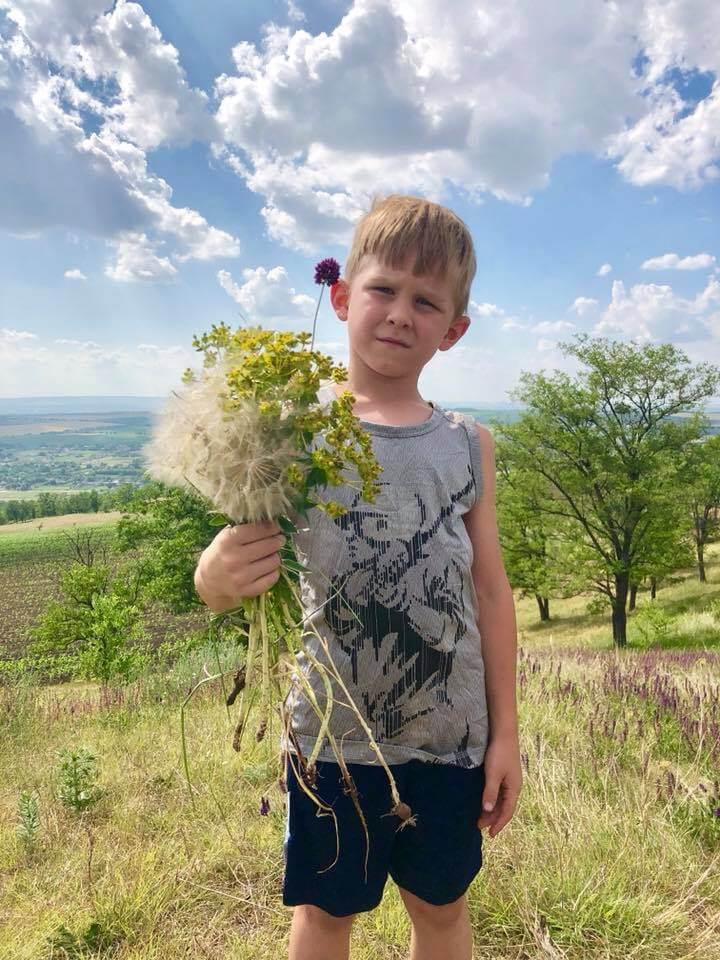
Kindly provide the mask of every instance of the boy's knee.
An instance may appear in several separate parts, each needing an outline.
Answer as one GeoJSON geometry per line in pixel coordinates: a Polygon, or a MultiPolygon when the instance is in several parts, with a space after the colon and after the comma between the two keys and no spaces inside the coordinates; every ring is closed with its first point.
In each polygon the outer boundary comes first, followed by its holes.
{"type": "Polygon", "coordinates": [[[299,918],[304,922],[327,931],[337,931],[346,929],[351,927],[356,915],[354,914],[338,917],[331,914],[313,904],[303,904],[295,907],[294,910],[299,914],[299,918]]]}
{"type": "Polygon", "coordinates": [[[401,888],[401,895],[413,923],[440,928],[454,926],[467,911],[465,895],[450,903],[441,905],[432,904],[401,888]]]}

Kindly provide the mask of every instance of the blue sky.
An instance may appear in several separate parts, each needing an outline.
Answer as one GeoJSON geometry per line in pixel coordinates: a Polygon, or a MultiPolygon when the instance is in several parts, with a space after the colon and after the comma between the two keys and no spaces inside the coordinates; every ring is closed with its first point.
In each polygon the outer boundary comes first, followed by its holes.
{"type": "MultiPolygon", "coordinates": [[[[255,322],[283,329],[311,329],[317,288],[312,281],[314,263],[327,255],[343,262],[354,222],[376,192],[407,191],[448,204],[465,219],[475,238],[478,263],[467,334],[453,349],[434,358],[420,377],[422,395],[440,402],[502,403],[524,370],[576,369],[557,345],[578,331],[640,342],[673,342],[693,360],[720,363],[720,54],[711,39],[720,35],[720,12],[707,0],[648,0],[620,5],[518,0],[503,5],[405,0],[246,3],[242,5],[84,0],[0,0],[0,137],[9,147],[0,158],[0,348],[4,354],[0,396],[167,393],[193,358],[191,337],[216,322],[240,323],[240,309],[255,322]]],[[[318,322],[316,345],[346,364],[345,330],[324,301],[318,322]]]]}

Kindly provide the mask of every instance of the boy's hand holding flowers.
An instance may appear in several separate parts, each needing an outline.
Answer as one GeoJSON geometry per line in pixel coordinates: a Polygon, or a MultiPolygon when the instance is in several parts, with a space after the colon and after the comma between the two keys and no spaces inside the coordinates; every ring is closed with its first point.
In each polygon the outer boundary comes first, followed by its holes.
{"type": "Polygon", "coordinates": [[[229,526],[220,531],[201,556],[195,574],[195,586],[199,595],[210,609],[220,613],[236,608],[242,599],[256,597],[268,590],[278,581],[281,573],[281,555],[279,551],[287,539],[278,524],[270,521],[229,526]]]}

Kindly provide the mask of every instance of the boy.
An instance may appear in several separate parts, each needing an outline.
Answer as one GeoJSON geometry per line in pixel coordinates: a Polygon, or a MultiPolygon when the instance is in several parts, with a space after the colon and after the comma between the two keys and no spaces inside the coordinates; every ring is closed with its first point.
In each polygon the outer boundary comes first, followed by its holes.
{"type": "MultiPolygon", "coordinates": [[[[402,828],[392,815],[388,780],[353,713],[337,701],[330,722],[357,787],[370,836],[367,883],[364,874],[365,841],[354,806],[345,792],[328,745],[324,746],[317,765],[317,793],[335,811],[341,843],[337,863],[335,826],[299,788],[292,764],[287,763],[288,805],[283,903],[295,907],[290,938],[289,960],[347,960],[353,917],[378,905],[388,874],[394,878],[412,922],[411,960],[471,960],[472,938],[465,892],[482,865],[481,828],[496,836],[512,817],[522,783],[515,695],[516,631],[512,592],[502,564],[495,514],[495,463],[492,433],[472,420],[423,401],[417,389],[419,374],[437,350],[450,350],[471,324],[466,312],[476,265],[472,240],[465,224],[448,209],[417,197],[391,196],[375,202],[357,226],[343,278],[331,288],[332,308],[349,329],[348,383],[322,385],[317,397],[328,404],[347,387],[356,397],[354,411],[370,435],[382,470],[378,500],[368,505],[351,485],[329,488],[328,495],[348,506],[348,514],[332,519],[320,511],[309,511],[309,528],[295,536],[298,557],[312,570],[303,581],[303,607],[334,653],[332,658],[393,772],[402,800],[410,805],[416,823],[402,828]]],[[[269,522],[224,529],[201,556],[195,576],[197,591],[210,608],[223,611],[270,588],[279,576],[280,527],[269,522]]],[[[319,718],[298,695],[291,703],[294,740],[306,757],[315,743],[319,718]]]]}

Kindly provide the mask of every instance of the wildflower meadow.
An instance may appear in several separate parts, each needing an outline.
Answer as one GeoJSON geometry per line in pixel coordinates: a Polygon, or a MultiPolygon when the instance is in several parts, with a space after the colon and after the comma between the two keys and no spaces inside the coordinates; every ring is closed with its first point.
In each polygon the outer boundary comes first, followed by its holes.
{"type": "MultiPolygon", "coordinates": [[[[695,612],[720,598],[720,551],[715,544],[709,552],[709,581],[702,588],[691,569],[654,602],[672,614],[673,647],[641,649],[631,613],[629,649],[608,650],[606,618],[585,613],[579,600],[558,601],[554,620],[540,624],[532,599],[517,599],[519,624],[518,691],[525,784],[515,817],[496,839],[486,841],[484,866],[468,893],[478,958],[550,957],[720,957],[720,827],[719,736],[720,614],[695,612]]],[[[192,789],[183,772],[178,725],[179,710],[195,680],[214,659],[213,650],[200,647],[163,670],[152,670],[130,684],[106,688],[82,681],[39,687],[21,683],[0,687],[2,833],[0,847],[3,894],[0,910],[0,954],[3,958],[72,957],[173,958],[207,957],[282,958],[291,914],[280,902],[285,798],[276,780],[274,742],[251,743],[241,761],[228,744],[233,725],[216,680],[197,691],[186,718],[192,789]]],[[[397,891],[390,881],[381,908],[359,920],[353,935],[353,957],[405,958],[410,928],[397,891]]]]}

